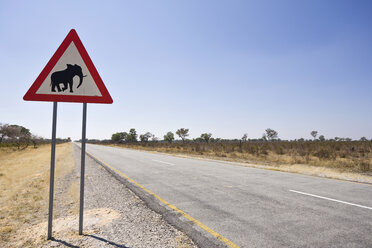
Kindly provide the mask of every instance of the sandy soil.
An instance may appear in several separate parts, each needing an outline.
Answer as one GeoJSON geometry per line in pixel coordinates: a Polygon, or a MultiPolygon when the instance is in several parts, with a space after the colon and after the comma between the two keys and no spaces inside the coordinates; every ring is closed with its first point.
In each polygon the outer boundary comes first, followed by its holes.
{"type": "Polygon", "coordinates": [[[80,149],[70,144],[65,144],[57,147],[56,177],[53,228],[53,240],[46,241],[49,185],[50,146],[44,146],[37,149],[13,153],[11,151],[0,153],[1,164],[0,168],[2,193],[0,197],[1,201],[1,236],[0,247],[132,247],[187,248],[196,247],[186,235],[168,224],[160,215],[151,210],[131,191],[93,160],[86,156],[85,198],[84,205],[84,235],[78,235],[78,229],[80,166],[80,149]]]}
{"type": "MultiPolygon", "coordinates": [[[[30,147],[24,150],[19,151],[12,148],[2,148],[0,151],[0,202],[0,247],[16,247],[10,243],[16,234],[17,230],[22,230],[38,223],[47,216],[47,209],[49,189],[50,157],[50,145],[43,145],[36,149],[30,147]]],[[[56,182],[60,178],[65,176],[73,170],[72,144],[62,144],[57,146],[56,153],[56,168],[55,172],[56,182]]]]}

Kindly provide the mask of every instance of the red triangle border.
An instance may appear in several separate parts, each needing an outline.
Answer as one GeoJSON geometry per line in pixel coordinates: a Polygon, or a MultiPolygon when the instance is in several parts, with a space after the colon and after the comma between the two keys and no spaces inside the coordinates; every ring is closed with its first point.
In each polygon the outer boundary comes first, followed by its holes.
{"type": "Polygon", "coordinates": [[[72,102],[95,103],[105,103],[110,104],[114,102],[111,97],[100,76],[75,30],[76,29],[71,29],[70,31],[59,47],[30,88],[24,96],[23,99],[27,101],[40,101],[63,102],[72,102]],[[73,41],[76,47],[88,69],[102,96],[89,96],[67,95],[43,94],[35,94],[39,88],[71,43],[73,41]]]}

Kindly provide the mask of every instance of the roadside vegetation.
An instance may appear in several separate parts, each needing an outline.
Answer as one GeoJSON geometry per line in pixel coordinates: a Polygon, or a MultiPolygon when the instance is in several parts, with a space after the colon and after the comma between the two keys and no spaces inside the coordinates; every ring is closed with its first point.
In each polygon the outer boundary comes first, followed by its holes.
{"type": "MultiPolygon", "coordinates": [[[[50,161],[50,145],[41,145],[37,148],[30,147],[19,150],[13,147],[0,147],[0,239],[0,247],[20,247],[17,242],[24,241],[22,247],[35,247],[32,242],[34,237],[30,237],[26,230],[29,226],[34,225],[47,220],[49,185],[50,161]]],[[[56,181],[62,176],[73,170],[74,164],[72,153],[72,143],[57,144],[56,155],[56,172],[55,170],[56,181]]],[[[46,230],[41,230],[44,232],[46,237],[46,230]]]]}
{"type": "MultiPolygon", "coordinates": [[[[44,221],[47,210],[47,200],[49,184],[50,162],[50,139],[45,139],[36,135],[32,134],[28,128],[14,124],[6,124],[0,123],[0,225],[0,247],[19,247],[14,242],[26,239],[26,247],[33,247],[32,243],[27,244],[28,240],[32,241],[32,237],[25,236],[14,238],[17,232],[30,225],[44,221]]],[[[73,168],[72,151],[72,145],[65,143],[71,141],[68,137],[67,139],[57,139],[58,147],[56,150],[56,179],[73,168]]]]}
{"type": "Polygon", "coordinates": [[[181,128],[174,133],[170,131],[165,134],[161,140],[148,132],[142,135],[138,140],[136,131],[133,127],[129,132],[119,132],[112,135],[111,139],[107,140],[88,140],[88,142],[114,145],[129,148],[195,156],[248,163],[256,163],[273,166],[280,165],[309,165],[315,167],[322,167],[336,169],[342,172],[353,172],[370,174],[371,169],[372,157],[371,153],[372,149],[372,141],[368,140],[364,137],[359,140],[354,140],[347,138],[342,138],[336,137],[331,139],[327,139],[316,131],[308,132],[311,139],[281,140],[278,137],[278,132],[270,128],[266,129],[264,133],[260,139],[249,139],[248,134],[244,134],[240,139],[229,140],[216,138],[210,133],[202,133],[199,138],[191,139],[186,139],[189,135],[189,129],[181,128]],[[175,141],[175,133],[180,139],[175,141]]]}

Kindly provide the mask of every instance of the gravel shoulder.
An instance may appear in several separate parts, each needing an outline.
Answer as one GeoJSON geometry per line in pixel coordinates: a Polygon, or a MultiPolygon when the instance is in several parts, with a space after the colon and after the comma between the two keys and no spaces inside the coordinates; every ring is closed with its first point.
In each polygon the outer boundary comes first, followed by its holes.
{"type": "Polygon", "coordinates": [[[64,177],[56,183],[55,196],[55,208],[53,224],[53,241],[45,241],[47,221],[21,231],[27,233],[34,239],[32,243],[20,243],[19,246],[41,247],[147,247],[169,248],[167,247],[188,248],[197,247],[189,237],[166,222],[161,215],[149,209],[147,205],[135,194],[100,165],[88,156],[86,158],[84,216],[84,236],[77,235],[78,231],[79,182],[80,168],[80,149],[74,145],[75,168],[73,172],[64,177]]]}

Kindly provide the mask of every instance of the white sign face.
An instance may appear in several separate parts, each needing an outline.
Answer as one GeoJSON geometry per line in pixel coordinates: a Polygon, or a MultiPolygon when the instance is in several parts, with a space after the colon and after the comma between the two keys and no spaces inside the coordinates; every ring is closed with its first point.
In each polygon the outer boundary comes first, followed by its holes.
{"type": "Polygon", "coordinates": [[[68,95],[93,96],[102,96],[88,69],[74,43],[72,41],[59,60],[53,68],[39,88],[36,92],[36,94],[45,94],[68,95]]]}

